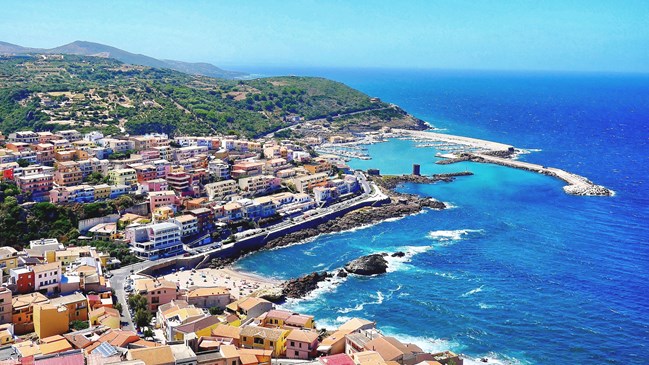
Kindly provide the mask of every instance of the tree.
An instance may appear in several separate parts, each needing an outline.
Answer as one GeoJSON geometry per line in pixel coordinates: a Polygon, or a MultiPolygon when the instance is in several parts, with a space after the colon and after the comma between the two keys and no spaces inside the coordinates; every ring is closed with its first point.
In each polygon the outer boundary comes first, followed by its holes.
{"type": "Polygon", "coordinates": [[[83,321],[75,320],[70,323],[70,327],[74,329],[75,330],[81,330],[89,328],[89,324],[87,321],[83,321]]]}
{"type": "Polygon", "coordinates": [[[215,306],[209,308],[209,313],[212,315],[218,315],[223,314],[224,311],[223,308],[222,308],[215,306]]]}
{"type": "Polygon", "coordinates": [[[119,303],[114,304],[114,309],[118,310],[121,315],[122,311],[122,307],[121,303],[117,302],[119,303]]]}
{"type": "Polygon", "coordinates": [[[141,328],[149,325],[152,319],[152,316],[150,312],[144,309],[141,309],[141,308],[136,311],[133,319],[136,326],[141,328]]]}
{"type": "Polygon", "coordinates": [[[153,338],[154,334],[153,330],[149,329],[151,328],[147,328],[143,331],[143,335],[145,339],[149,338],[153,338]]]}
{"type": "Polygon", "coordinates": [[[20,167],[26,167],[30,165],[30,162],[26,160],[21,158],[16,161],[20,167]]]}
{"type": "Polygon", "coordinates": [[[137,310],[142,310],[146,311],[147,309],[147,299],[139,294],[137,294],[129,296],[128,300],[128,304],[131,309],[135,312],[139,311],[137,310]]]}

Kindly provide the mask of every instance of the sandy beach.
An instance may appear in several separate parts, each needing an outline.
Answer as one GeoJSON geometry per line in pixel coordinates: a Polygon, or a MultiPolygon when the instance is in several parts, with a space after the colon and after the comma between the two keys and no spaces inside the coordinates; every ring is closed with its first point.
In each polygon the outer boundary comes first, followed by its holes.
{"type": "Polygon", "coordinates": [[[188,270],[177,272],[164,276],[166,280],[178,283],[181,289],[186,289],[192,287],[214,287],[218,286],[228,288],[234,297],[238,298],[247,296],[258,290],[263,289],[273,288],[279,285],[280,281],[275,280],[262,277],[256,275],[227,268],[221,269],[210,269],[188,270]]]}

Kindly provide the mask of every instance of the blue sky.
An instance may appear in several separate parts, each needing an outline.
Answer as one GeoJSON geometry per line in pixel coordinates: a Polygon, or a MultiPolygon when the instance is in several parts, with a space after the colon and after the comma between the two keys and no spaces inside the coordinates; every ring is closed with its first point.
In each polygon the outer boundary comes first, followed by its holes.
{"type": "Polygon", "coordinates": [[[80,39],[108,44],[128,51],[157,57],[189,61],[205,61],[230,68],[244,65],[269,66],[430,68],[467,69],[600,71],[649,72],[649,1],[620,0],[600,1],[545,0],[495,1],[380,0],[372,1],[273,1],[66,1],[8,0],[2,2],[0,13],[0,40],[31,47],[53,47],[80,39]]]}

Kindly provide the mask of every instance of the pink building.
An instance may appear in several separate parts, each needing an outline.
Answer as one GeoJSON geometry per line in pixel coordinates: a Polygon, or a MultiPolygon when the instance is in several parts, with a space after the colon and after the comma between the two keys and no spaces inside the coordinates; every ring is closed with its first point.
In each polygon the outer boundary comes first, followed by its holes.
{"type": "Polygon", "coordinates": [[[286,342],[286,357],[293,359],[306,359],[315,358],[317,354],[318,340],[318,333],[314,331],[293,329],[287,337],[286,342]]]}
{"type": "Polygon", "coordinates": [[[146,298],[148,307],[151,312],[156,312],[158,307],[158,306],[169,303],[177,298],[178,289],[175,283],[161,279],[155,279],[143,278],[145,279],[140,279],[135,282],[135,292],[146,298]]]}
{"type": "Polygon", "coordinates": [[[54,180],[52,174],[45,174],[41,173],[39,174],[35,174],[23,176],[19,176],[15,179],[18,187],[24,192],[28,192],[32,194],[32,198],[36,201],[41,201],[49,199],[49,191],[53,188],[54,180]]]}
{"type": "Polygon", "coordinates": [[[166,190],[164,191],[157,191],[149,192],[150,211],[153,212],[159,207],[166,206],[171,206],[178,205],[179,201],[174,191],[166,190]]]}

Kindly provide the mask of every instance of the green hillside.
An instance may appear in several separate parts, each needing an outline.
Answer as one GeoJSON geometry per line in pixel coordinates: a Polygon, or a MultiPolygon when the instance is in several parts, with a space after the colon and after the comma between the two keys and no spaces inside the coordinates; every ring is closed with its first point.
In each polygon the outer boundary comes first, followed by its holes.
{"type": "MultiPolygon", "coordinates": [[[[302,120],[325,119],[341,116],[340,120],[351,120],[343,117],[354,112],[352,120],[362,120],[365,113],[376,119],[376,109],[383,120],[404,121],[396,126],[419,128],[422,123],[397,108],[376,100],[343,84],[322,78],[292,77],[278,77],[249,80],[227,80],[187,74],[171,70],[124,64],[112,59],[66,55],[29,56],[0,58],[0,128],[5,134],[13,131],[29,129],[37,131],[75,128],[81,131],[100,130],[110,134],[160,132],[172,134],[202,135],[218,133],[235,133],[251,136],[259,136],[290,125],[297,115],[302,120]]],[[[380,123],[373,122],[372,128],[380,127],[380,123]]],[[[339,124],[348,128],[349,122],[339,124]]]]}

